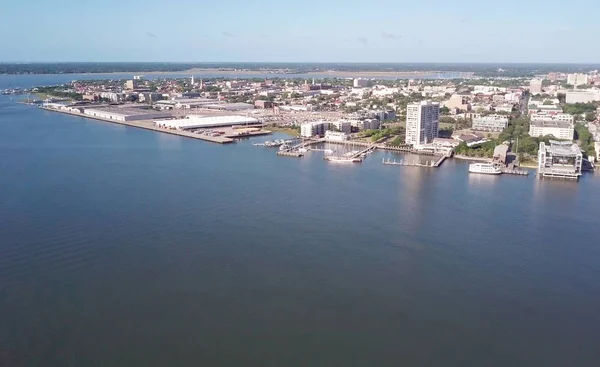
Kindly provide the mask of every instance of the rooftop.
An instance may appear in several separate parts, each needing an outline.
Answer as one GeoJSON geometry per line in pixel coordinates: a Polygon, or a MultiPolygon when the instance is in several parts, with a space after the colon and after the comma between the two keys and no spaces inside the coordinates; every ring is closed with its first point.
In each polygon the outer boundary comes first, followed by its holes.
{"type": "Polygon", "coordinates": [[[540,149],[544,149],[548,153],[553,155],[562,156],[574,156],[581,155],[581,149],[575,144],[569,141],[560,141],[550,140],[550,144],[547,145],[543,142],[540,143],[540,149]]]}
{"type": "Polygon", "coordinates": [[[95,107],[85,108],[86,111],[96,111],[109,112],[116,115],[129,116],[135,115],[150,114],[163,115],[166,113],[150,109],[131,107],[125,107],[105,106],[101,106],[95,107]]]}
{"type": "Polygon", "coordinates": [[[530,124],[536,127],[543,128],[560,128],[565,129],[572,128],[572,124],[568,122],[564,121],[552,120],[551,121],[547,120],[535,120],[530,122],[530,124]]]}

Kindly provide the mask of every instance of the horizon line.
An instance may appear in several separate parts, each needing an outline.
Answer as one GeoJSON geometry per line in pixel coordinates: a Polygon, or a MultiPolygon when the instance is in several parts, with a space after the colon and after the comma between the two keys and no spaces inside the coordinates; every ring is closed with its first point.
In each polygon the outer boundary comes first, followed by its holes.
{"type": "Polygon", "coordinates": [[[481,65],[492,64],[515,65],[592,65],[596,65],[600,66],[600,61],[596,62],[521,62],[517,61],[509,62],[498,61],[488,62],[450,61],[443,62],[437,61],[404,61],[400,62],[380,61],[370,61],[366,62],[356,61],[0,61],[0,64],[39,64],[62,63],[92,63],[96,64],[111,63],[145,63],[168,64],[462,64],[481,65]]]}

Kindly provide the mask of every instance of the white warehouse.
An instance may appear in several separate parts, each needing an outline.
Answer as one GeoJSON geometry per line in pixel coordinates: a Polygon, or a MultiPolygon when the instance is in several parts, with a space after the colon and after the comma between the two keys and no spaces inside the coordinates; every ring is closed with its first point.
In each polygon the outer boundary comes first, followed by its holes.
{"type": "Polygon", "coordinates": [[[260,123],[258,119],[250,117],[238,116],[210,116],[190,115],[183,119],[161,120],[155,120],[154,122],[157,127],[170,129],[185,130],[203,128],[230,126],[241,125],[255,125],[260,123]]]}
{"type": "Polygon", "coordinates": [[[159,118],[168,118],[173,115],[169,112],[160,112],[152,110],[148,110],[137,108],[135,108],[103,107],[105,108],[84,108],[83,113],[91,117],[125,122],[128,121],[151,120],[159,118]]]}

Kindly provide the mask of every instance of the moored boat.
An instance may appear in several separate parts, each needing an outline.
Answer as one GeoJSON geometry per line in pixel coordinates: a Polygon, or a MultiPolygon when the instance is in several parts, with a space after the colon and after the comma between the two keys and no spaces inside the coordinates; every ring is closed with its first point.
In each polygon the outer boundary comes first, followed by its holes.
{"type": "Polygon", "coordinates": [[[497,175],[502,173],[502,172],[499,166],[491,163],[473,163],[469,165],[469,172],[472,173],[486,174],[497,175]]]}

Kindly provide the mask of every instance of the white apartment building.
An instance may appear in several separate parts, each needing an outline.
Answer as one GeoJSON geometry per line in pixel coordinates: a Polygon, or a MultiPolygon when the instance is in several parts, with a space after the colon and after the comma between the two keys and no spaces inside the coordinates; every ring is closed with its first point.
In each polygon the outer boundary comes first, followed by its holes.
{"type": "Polygon", "coordinates": [[[568,122],[566,123],[574,124],[574,116],[572,115],[563,113],[555,114],[536,113],[531,115],[530,118],[531,121],[550,121],[568,122]]]}
{"type": "Polygon", "coordinates": [[[472,130],[500,132],[504,130],[508,126],[509,118],[508,116],[500,115],[492,115],[484,116],[477,114],[473,116],[472,130]]]}
{"type": "Polygon", "coordinates": [[[358,88],[367,87],[368,83],[368,81],[367,79],[357,78],[353,80],[353,87],[358,88]]]}
{"type": "Polygon", "coordinates": [[[530,92],[532,95],[541,94],[542,92],[542,80],[540,79],[532,79],[530,82],[530,92]]]}
{"type": "Polygon", "coordinates": [[[328,128],[329,126],[329,122],[321,121],[314,121],[310,122],[304,123],[301,126],[301,136],[304,137],[323,136],[328,128]]]}
{"type": "Polygon", "coordinates": [[[589,80],[587,74],[579,73],[576,73],[572,74],[568,74],[567,79],[567,83],[572,85],[575,86],[588,84],[589,80]]]}
{"type": "Polygon", "coordinates": [[[359,129],[362,130],[377,130],[380,128],[381,124],[380,120],[374,119],[364,119],[366,120],[361,120],[353,122],[353,126],[355,126],[359,129]]]}
{"type": "Polygon", "coordinates": [[[511,113],[513,109],[513,104],[500,104],[502,105],[498,105],[493,109],[498,112],[502,112],[511,113]]]}
{"type": "Polygon", "coordinates": [[[434,138],[438,137],[439,125],[439,113],[440,107],[439,103],[428,100],[418,103],[408,104],[407,108],[406,127],[406,143],[416,146],[432,142],[434,138]]]}
{"type": "Polygon", "coordinates": [[[352,126],[350,121],[342,120],[337,120],[339,121],[332,122],[331,125],[337,129],[337,130],[346,134],[350,134],[351,132],[352,126]]]}
{"type": "Polygon", "coordinates": [[[556,138],[561,139],[573,140],[574,134],[574,125],[570,123],[562,121],[543,121],[540,120],[536,121],[531,121],[529,131],[529,135],[533,137],[539,137],[548,135],[552,135],[556,138]]]}
{"type": "Polygon", "coordinates": [[[327,141],[342,142],[348,140],[348,134],[342,132],[332,131],[329,130],[325,132],[325,140],[327,141]]]}

